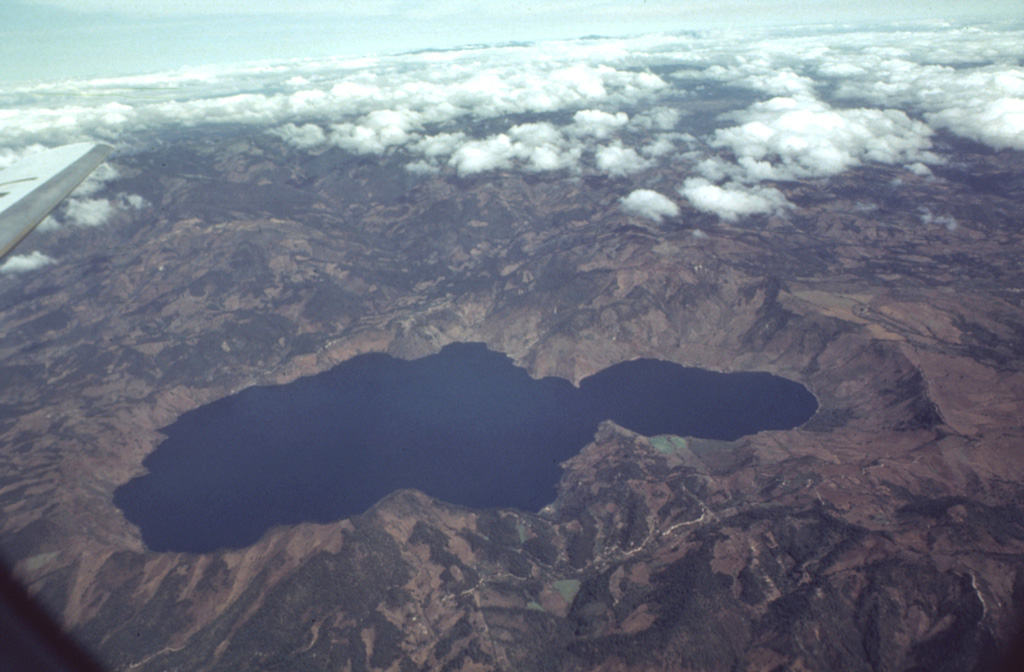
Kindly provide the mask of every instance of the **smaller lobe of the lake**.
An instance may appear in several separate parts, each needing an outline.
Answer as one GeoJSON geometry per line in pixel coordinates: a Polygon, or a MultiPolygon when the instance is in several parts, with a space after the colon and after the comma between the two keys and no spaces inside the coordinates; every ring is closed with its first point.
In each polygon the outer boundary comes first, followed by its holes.
{"type": "Polygon", "coordinates": [[[251,388],[186,413],[162,431],[168,437],[143,463],[149,472],[115,489],[114,502],[141,531],[145,544],[154,551],[202,552],[250,545],[274,525],[336,521],[363,512],[395,489],[415,488],[444,501],[476,508],[509,507],[535,511],[554,500],[561,462],[578,453],[593,437],[599,423],[606,418],[644,435],[672,434],[729,441],[761,430],[790,429],[808,420],[818,408],[814,396],[801,384],[766,373],[718,373],[645,358],[615,365],[581,381],[579,388],[560,378],[533,379],[506,356],[475,342],[448,345],[437,354],[408,362],[382,354],[360,355],[323,373],[279,386],[251,388]]]}

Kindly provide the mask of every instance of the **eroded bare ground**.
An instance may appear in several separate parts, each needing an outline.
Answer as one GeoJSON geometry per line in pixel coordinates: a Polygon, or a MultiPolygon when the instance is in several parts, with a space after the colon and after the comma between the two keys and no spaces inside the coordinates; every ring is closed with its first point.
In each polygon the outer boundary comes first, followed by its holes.
{"type": "MultiPolygon", "coordinates": [[[[1024,601],[1023,421],[1024,275],[1018,203],[1024,202],[1019,154],[987,153],[965,158],[973,175],[1001,174],[1008,194],[978,193],[949,175],[929,181],[877,167],[830,180],[783,185],[797,208],[783,218],[727,224],[687,210],[679,221],[656,225],[625,216],[616,204],[631,186],[601,177],[551,179],[496,173],[473,179],[415,177],[381,159],[355,159],[336,152],[296,157],[271,138],[209,138],[118,160],[132,190],[157,205],[107,228],[54,233],[51,251],[62,263],[32,277],[0,278],[0,497],[4,551],[33,590],[114,669],[561,669],[967,669],[989,665],[1015,629],[1024,601]],[[111,502],[113,488],[134,476],[177,414],[250,385],[289,381],[370,350],[417,358],[453,341],[473,341],[507,353],[537,376],[558,375],[576,381],[612,363],[645,355],[722,370],[767,370],[804,382],[822,402],[818,415],[798,431],[762,433],[733,443],[652,441],[607,423],[583,452],[566,463],[557,501],[538,513],[466,510],[404,490],[350,521],[273,530],[253,547],[198,556],[150,553],[111,502]],[[954,215],[959,226],[925,225],[914,205],[924,201],[954,215]]],[[[682,167],[663,176],[667,186],[685,178],[682,167]]]]}

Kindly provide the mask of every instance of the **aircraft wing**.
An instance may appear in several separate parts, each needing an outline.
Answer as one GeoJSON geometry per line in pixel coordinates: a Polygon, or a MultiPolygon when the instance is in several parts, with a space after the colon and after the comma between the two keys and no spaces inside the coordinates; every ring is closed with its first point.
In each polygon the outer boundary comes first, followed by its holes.
{"type": "Polygon", "coordinates": [[[93,143],[78,143],[55,148],[30,156],[0,172],[0,260],[4,257],[27,235],[103,161],[112,149],[109,145],[93,143]]]}

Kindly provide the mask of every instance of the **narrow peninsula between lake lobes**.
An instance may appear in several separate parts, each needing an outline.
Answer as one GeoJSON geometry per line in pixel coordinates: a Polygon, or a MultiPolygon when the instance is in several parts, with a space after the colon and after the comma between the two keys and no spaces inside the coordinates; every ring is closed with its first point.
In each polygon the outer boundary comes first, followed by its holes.
{"type": "Polygon", "coordinates": [[[802,384],[766,373],[718,373],[659,360],[641,359],[616,364],[582,380],[578,388],[562,378],[534,379],[508,357],[479,343],[456,343],[420,360],[405,361],[383,354],[360,355],[328,371],[284,385],[251,388],[186,413],[162,431],[168,437],[143,463],[149,471],[116,489],[113,502],[140,528],[144,542],[154,551],[204,552],[253,544],[271,526],[304,522],[328,522],[359,514],[396,489],[414,488],[444,501],[476,508],[511,507],[535,512],[553,500],[563,461],[578,453],[592,439],[599,423],[606,419],[646,436],[673,435],[730,441],[759,431],[791,429],[807,421],[818,410],[815,396],[802,384]]]}

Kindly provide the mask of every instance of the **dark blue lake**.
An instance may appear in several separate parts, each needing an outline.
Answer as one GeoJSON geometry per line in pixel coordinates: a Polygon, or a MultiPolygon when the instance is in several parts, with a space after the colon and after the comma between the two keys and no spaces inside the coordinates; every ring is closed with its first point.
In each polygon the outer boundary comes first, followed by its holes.
{"type": "Polygon", "coordinates": [[[330,522],[363,512],[396,489],[415,488],[445,501],[477,508],[512,507],[534,512],[554,500],[561,463],[591,441],[599,423],[606,418],[644,435],[674,434],[729,441],[761,430],[793,428],[808,420],[818,408],[815,398],[803,385],[767,373],[717,373],[646,358],[615,365],[581,381],[579,389],[560,377],[535,380],[509,358],[478,343],[448,345],[437,354],[409,362],[381,354],[360,355],[321,374],[280,386],[251,388],[189,412],[161,431],[168,437],[143,463],[149,472],[115,489],[114,502],[139,529],[150,550],[200,552],[252,544],[271,526],[304,522],[330,522]]]}

